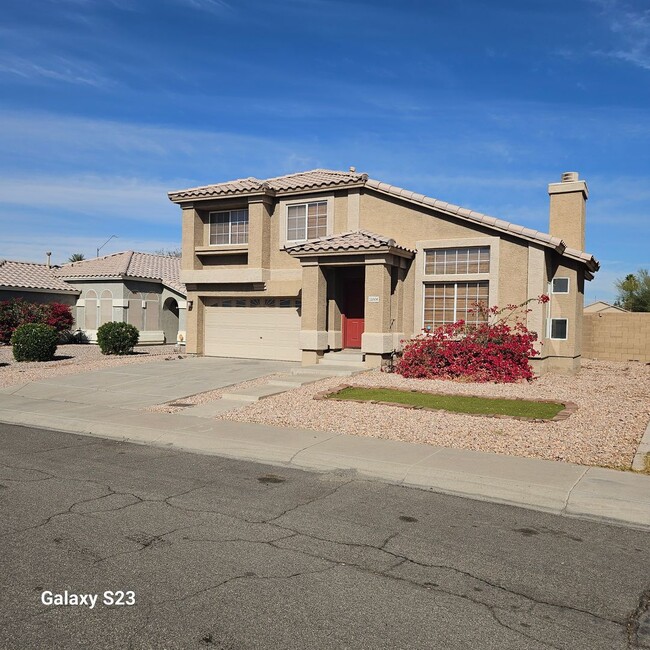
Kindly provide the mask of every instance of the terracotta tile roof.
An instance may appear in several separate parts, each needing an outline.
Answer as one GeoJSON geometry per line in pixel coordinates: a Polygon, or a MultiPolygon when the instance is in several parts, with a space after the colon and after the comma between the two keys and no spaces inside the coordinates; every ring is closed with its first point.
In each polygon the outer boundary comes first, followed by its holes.
{"type": "Polygon", "coordinates": [[[314,189],[319,189],[358,184],[362,184],[368,179],[367,175],[354,172],[345,172],[321,169],[316,169],[310,171],[286,175],[262,180],[252,177],[216,184],[169,192],[168,195],[171,201],[180,201],[184,199],[217,197],[265,192],[272,193],[278,193],[314,189]]]}
{"type": "Polygon", "coordinates": [[[434,209],[457,218],[555,249],[558,253],[585,263],[591,272],[599,269],[599,262],[590,254],[567,248],[564,241],[547,233],[528,228],[500,219],[379,181],[370,178],[364,173],[317,169],[263,180],[252,178],[243,179],[212,185],[171,192],[167,195],[174,202],[195,199],[219,198],[225,196],[244,196],[256,193],[280,194],[298,191],[325,190],[329,188],[361,185],[372,190],[408,201],[412,203],[434,209]]]}
{"type": "Polygon", "coordinates": [[[60,278],[71,281],[89,278],[108,278],[121,277],[155,279],[159,280],[165,285],[183,294],[187,293],[184,285],[180,280],[180,258],[132,251],[125,251],[101,257],[66,264],[56,270],[56,275],[60,278]]]}
{"type": "Polygon", "coordinates": [[[317,253],[377,250],[396,249],[415,254],[415,252],[399,245],[393,239],[368,231],[360,230],[327,236],[286,247],[288,253],[306,253],[313,252],[317,253]]]}
{"type": "Polygon", "coordinates": [[[50,268],[45,264],[32,263],[6,260],[0,260],[0,287],[24,289],[35,289],[51,291],[57,293],[77,294],[79,291],[65,282],[55,275],[55,268],[50,268]]]}

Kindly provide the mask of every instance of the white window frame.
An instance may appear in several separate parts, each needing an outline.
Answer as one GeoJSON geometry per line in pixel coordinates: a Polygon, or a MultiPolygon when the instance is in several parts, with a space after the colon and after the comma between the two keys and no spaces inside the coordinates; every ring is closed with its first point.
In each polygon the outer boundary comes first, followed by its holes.
{"type": "Polygon", "coordinates": [[[248,208],[237,208],[237,209],[213,211],[209,212],[208,237],[208,245],[214,247],[236,245],[243,246],[248,244],[249,237],[250,233],[249,228],[250,224],[248,208]],[[215,217],[222,214],[229,214],[228,223],[228,243],[212,243],[211,226],[215,217]],[[246,232],[246,242],[232,242],[232,228],[233,222],[231,216],[233,212],[246,212],[246,218],[247,227],[246,232]]]}
{"type": "Polygon", "coordinates": [[[568,318],[549,318],[548,335],[549,340],[568,340],[569,329],[568,318]],[[552,337],[553,329],[553,321],[565,321],[566,325],[566,330],[565,328],[566,336],[564,337],[552,337]]]}
{"type": "MultiPolygon", "coordinates": [[[[438,281],[425,280],[423,288],[422,311],[421,315],[422,329],[424,330],[426,326],[425,321],[426,290],[428,286],[443,284],[453,285],[454,289],[454,305],[453,309],[454,317],[452,321],[438,325],[433,325],[431,331],[442,325],[453,323],[458,321],[458,285],[462,283],[479,283],[483,282],[487,284],[488,292],[488,296],[490,289],[490,282],[488,278],[484,279],[450,280],[436,280],[438,281]]],[[[466,322],[470,322],[465,318],[466,322]]],[[[481,323],[486,321],[478,321],[481,323]]]]}
{"type": "Polygon", "coordinates": [[[309,200],[303,200],[287,203],[284,207],[284,216],[283,239],[286,244],[290,245],[310,240],[307,238],[308,228],[308,212],[310,204],[321,203],[325,205],[326,217],[325,235],[319,236],[327,236],[330,232],[331,217],[330,214],[330,201],[326,198],[317,198],[309,200]],[[305,237],[297,239],[290,239],[288,234],[289,220],[289,209],[294,207],[305,206],[305,237]]]}
{"type": "Polygon", "coordinates": [[[430,284],[467,281],[473,282],[480,281],[488,281],[489,305],[499,304],[500,237],[491,236],[476,236],[459,238],[419,240],[415,242],[416,253],[415,278],[415,290],[413,314],[414,331],[419,333],[424,327],[424,304],[425,284],[430,284]],[[426,266],[425,252],[432,249],[485,247],[490,246],[490,273],[453,274],[425,274],[426,266]]]}
{"type": "MultiPolygon", "coordinates": [[[[491,246],[489,243],[476,246],[441,246],[431,247],[424,250],[423,261],[423,273],[425,277],[450,277],[452,278],[460,276],[489,276],[492,262],[491,255],[491,246]],[[456,269],[458,266],[458,252],[461,250],[470,250],[473,249],[487,249],[488,253],[488,271],[466,271],[458,273],[427,273],[426,269],[427,265],[427,255],[435,251],[443,251],[447,252],[452,250],[456,252],[456,269]]],[[[481,255],[479,252],[479,267],[481,262],[481,255]]]]}
{"type": "Polygon", "coordinates": [[[551,283],[551,293],[559,295],[566,295],[570,293],[570,278],[565,276],[559,276],[552,279],[550,285],[551,283]],[[555,291],[554,286],[555,280],[567,280],[567,291],[555,291]]]}

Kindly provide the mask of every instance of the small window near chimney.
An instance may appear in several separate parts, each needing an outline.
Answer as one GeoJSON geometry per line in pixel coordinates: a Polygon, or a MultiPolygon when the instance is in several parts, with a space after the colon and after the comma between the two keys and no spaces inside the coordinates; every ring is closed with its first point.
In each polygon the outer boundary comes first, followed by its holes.
{"type": "Polygon", "coordinates": [[[550,338],[557,340],[566,340],[568,331],[568,319],[560,318],[551,319],[550,328],[550,338]]]}
{"type": "Polygon", "coordinates": [[[553,278],[552,285],[552,294],[565,294],[569,293],[569,278],[563,277],[553,278]]]}

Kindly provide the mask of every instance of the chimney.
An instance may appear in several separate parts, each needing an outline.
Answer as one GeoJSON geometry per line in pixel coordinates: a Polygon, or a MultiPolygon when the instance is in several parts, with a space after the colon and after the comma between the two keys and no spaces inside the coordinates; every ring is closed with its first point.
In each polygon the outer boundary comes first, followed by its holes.
{"type": "Polygon", "coordinates": [[[46,252],[46,264],[48,269],[51,268],[51,252],[46,252]]]}
{"type": "Polygon", "coordinates": [[[564,172],[561,178],[561,182],[548,184],[548,191],[550,198],[550,217],[549,232],[552,236],[560,238],[566,243],[567,247],[577,249],[581,251],[585,251],[585,232],[586,202],[588,198],[588,190],[585,180],[579,180],[578,172],[564,172]]]}

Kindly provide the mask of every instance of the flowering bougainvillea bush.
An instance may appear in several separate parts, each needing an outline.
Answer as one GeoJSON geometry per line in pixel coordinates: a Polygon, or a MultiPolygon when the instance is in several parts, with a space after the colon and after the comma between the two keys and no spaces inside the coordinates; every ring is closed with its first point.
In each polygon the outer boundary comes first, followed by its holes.
{"type": "Polygon", "coordinates": [[[548,296],[543,295],[518,305],[509,305],[504,308],[493,307],[488,308],[483,304],[477,304],[476,309],[486,321],[476,324],[468,324],[463,320],[441,326],[407,342],[395,369],[401,375],[408,378],[451,379],[480,382],[494,382],[505,383],[533,379],[533,371],[528,359],[540,354],[534,347],[537,337],[536,332],[531,332],[518,317],[530,311],[524,308],[533,300],[543,303],[548,302],[548,296]]]}
{"type": "Polygon", "coordinates": [[[37,304],[28,302],[20,298],[17,298],[0,302],[0,343],[9,343],[14,332],[20,325],[31,323],[37,323],[51,326],[59,333],[70,330],[74,321],[70,306],[60,303],[37,304]]]}

